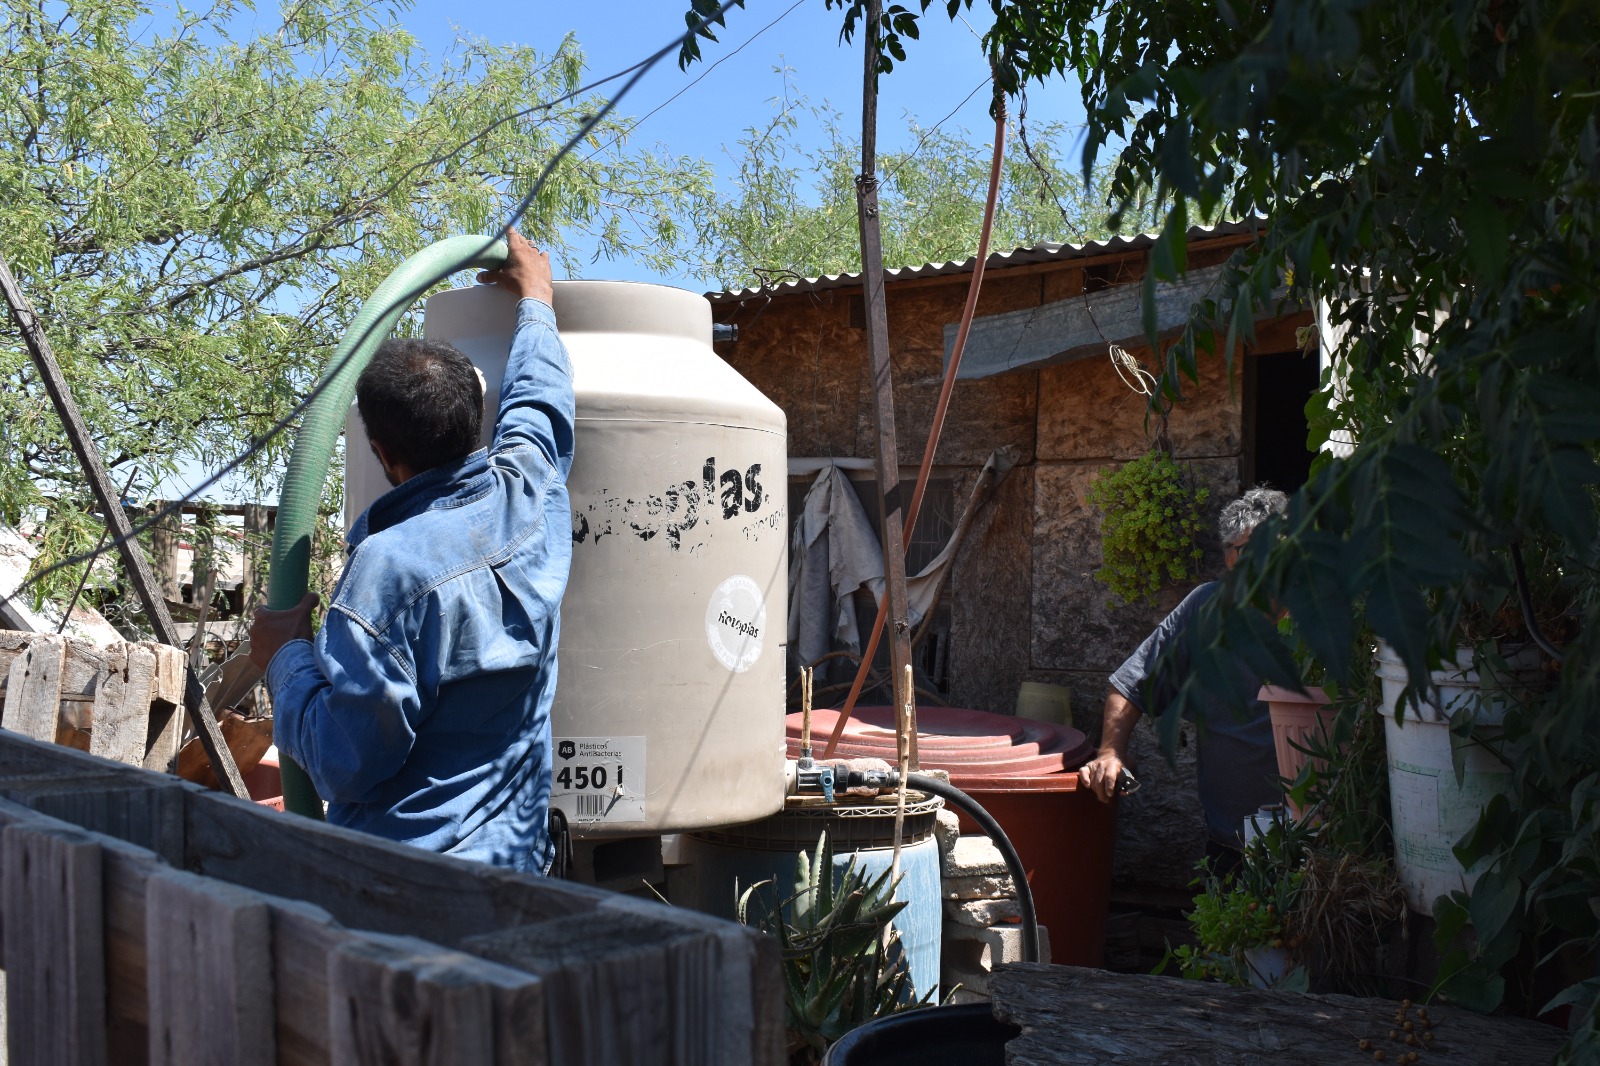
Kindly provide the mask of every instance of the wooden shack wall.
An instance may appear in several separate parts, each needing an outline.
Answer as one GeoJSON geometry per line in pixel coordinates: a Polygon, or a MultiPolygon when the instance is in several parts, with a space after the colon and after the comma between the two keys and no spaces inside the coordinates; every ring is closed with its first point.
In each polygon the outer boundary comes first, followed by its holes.
{"type": "MultiPolygon", "coordinates": [[[[978,469],[995,447],[1015,445],[1023,458],[972,531],[951,579],[950,698],[958,705],[1011,714],[1021,681],[1046,681],[1070,688],[1076,725],[1097,739],[1107,676],[1188,589],[1173,589],[1155,606],[1121,606],[1092,575],[1101,562],[1098,517],[1083,497],[1098,470],[1119,465],[1149,450],[1145,400],[1123,383],[1107,358],[1087,360],[958,383],[936,460],[962,502],[978,469]]],[[[716,319],[739,325],[738,341],[717,345],[720,354],[788,413],[790,456],[872,458],[874,427],[858,288],[717,303],[716,319]]],[[[1122,802],[1116,876],[1120,885],[1182,889],[1203,847],[1203,823],[1194,792],[1193,743],[1187,732],[1174,770],[1159,756],[1147,726],[1134,743],[1145,788],[1122,802]]],[[[919,464],[941,384],[945,325],[959,320],[969,280],[966,274],[889,283],[887,297],[901,467],[919,464]]],[[[1209,517],[1238,492],[1244,435],[1239,380],[1230,381],[1220,359],[1211,359],[1169,423],[1174,450],[1211,490],[1209,517]]],[[[997,314],[1065,299],[1082,292],[1085,276],[1135,284],[1145,269],[1140,256],[1116,262],[992,273],[985,280],[977,315],[997,314]]],[[[1221,551],[1213,536],[1206,538],[1205,576],[1221,571],[1221,551]]]]}

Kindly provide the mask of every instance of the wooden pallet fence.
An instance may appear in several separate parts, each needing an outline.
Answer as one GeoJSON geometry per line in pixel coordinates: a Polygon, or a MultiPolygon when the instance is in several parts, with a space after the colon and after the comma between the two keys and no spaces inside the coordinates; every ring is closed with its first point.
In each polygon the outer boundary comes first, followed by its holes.
{"type": "Polygon", "coordinates": [[[99,646],[80,638],[0,630],[0,726],[33,738],[71,746],[127,765],[165,771],[175,765],[182,726],[181,712],[186,665],[182,650],[151,642],[99,646]]]}
{"type": "Polygon", "coordinates": [[[643,1065],[783,1062],[780,978],[775,941],[742,926],[581,885],[538,878],[426,852],[276,812],[172,778],[0,730],[0,957],[5,963],[11,1065],[224,1063],[575,1066],[596,1061],[643,1065]]]}

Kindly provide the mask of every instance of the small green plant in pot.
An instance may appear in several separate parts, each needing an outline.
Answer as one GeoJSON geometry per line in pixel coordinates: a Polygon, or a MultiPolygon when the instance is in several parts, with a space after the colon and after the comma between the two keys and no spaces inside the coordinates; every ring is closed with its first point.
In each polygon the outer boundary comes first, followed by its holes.
{"type": "Polygon", "coordinates": [[[1101,512],[1103,563],[1094,576],[1125,602],[1153,601],[1165,586],[1192,578],[1204,553],[1198,542],[1205,529],[1202,511],[1210,490],[1194,485],[1192,477],[1165,452],[1155,450],[1116,469],[1102,470],[1087,490],[1086,500],[1101,512]]]}
{"type": "Polygon", "coordinates": [[[936,989],[917,999],[909,969],[891,920],[908,904],[895,901],[888,869],[873,878],[857,867],[854,855],[836,882],[833,850],[825,831],[820,837],[814,855],[799,854],[792,894],[754,919],[750,908],[755,893],[771,882],[754,884],[740,896],[737,914],[739,921],[775,935],[780,945],[791,1066],[808,1066],[819,1061],[829,1045],[862,1024],[895,1011],[930,1005],[936,989]]]}
{"type": "Polygon", "coordinates": [[[1292,961],[1305,940],[1297,922],[1305,856],[1311,830],[1303,825],[1275,821],[1270,828],[1246,846],[1243,861],[1235,872],[1221,877],[1202,863],[1202,876],[1194,883],[1204,890],[1195,897],[1188,924],[1198,943],[1174,948],[1163,963],[1176,960],[1184,977],[1195,979],[1214,979],[1241,986],[1306,990],[1308,970],[1292,961]]]}

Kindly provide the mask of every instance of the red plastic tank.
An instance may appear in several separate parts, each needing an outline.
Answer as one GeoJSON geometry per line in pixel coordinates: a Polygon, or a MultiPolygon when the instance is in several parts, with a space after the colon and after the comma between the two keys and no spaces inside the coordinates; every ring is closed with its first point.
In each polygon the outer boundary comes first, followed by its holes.
{"type": "MultiPolygon", "coordinates": [[[[1053,962],[1099,967],[1103,962],[1115,826],[1115,804],[1103,804],[1079,784],[1077,769],[1095,753],[1085,734],[1068,726],[963,708],[919,707],[918,712],[918,753],[922,768],[948,770],[953,785],[965,791],[996,818],[1016,848],[1034,894],[1039,921],[1049,929],[1053,962]]],[[[857,707],[834,754],[838,757],[874,757],[896,762],[893,709],[886,707],[857,707]]],[[[812,714],[813,754],[819,757],[836,723],[838,711],[818,709],[812,714]]],[[[789,757],[799,757],[801,714],[786,716],[789,757]]],[[[981,832],[963,816],[962,833],[981,832]]]]}

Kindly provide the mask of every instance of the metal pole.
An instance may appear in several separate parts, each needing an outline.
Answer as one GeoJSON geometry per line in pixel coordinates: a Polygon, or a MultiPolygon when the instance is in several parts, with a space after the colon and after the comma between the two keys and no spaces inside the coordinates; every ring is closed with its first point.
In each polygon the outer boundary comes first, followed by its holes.
{"type": "Polygon", "coordinates": [[[858,206],[867,342],[877,425],[876,473],[880,492],[881,524],[888,610],[888,631],[895,706],[911,708],[903,727],[909,729],[909,766],[918,769],[914,693],[908,680],[911,669],[910,625],[905,565],[904,504],[899,479],[893,389],[884,286],[876,165],[877,67],[879,56],[878,38],[882,11],[882,0],[867,0],[864,27],[865,46],[861,162],[861,172],[857,179],[858,206]]]}
{"type": "MultiPolygon", "coordinates": [[[[133,533],[121,500],[104,467],[36,315],[10,271],[4,255],[0,253],[0,289],[65,428],[67,436],[114,537],[136,594],[161,643],[180,647],[175,626],[145,556],[133,533]]],[[[248,798],[248,793],[203,692],[195,670],[186,670],[185,708],[222,788],[237,797],[248,798]]]]}

